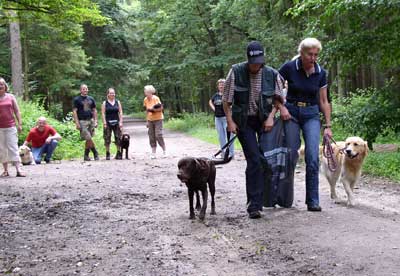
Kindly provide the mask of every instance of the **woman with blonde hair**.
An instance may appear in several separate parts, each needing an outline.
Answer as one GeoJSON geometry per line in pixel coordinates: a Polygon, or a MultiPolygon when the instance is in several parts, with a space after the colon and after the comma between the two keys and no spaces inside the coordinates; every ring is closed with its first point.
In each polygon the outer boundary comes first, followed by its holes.
{"type": "Polygon", "coordinates": [[[155,95],[156,91],[153,85],[146,85],[144,88],[144,92],[145,96],[144,101],[144,106],[146,110],[146,115],[148,131],[150,145],[152,151],[150,156],[151,160],[156,158],[156,151],[157,143],[160,145],[163,151],[163,155],[166,156],[166,148],[163,136],[163,118],[164,120],[163,111],[163,106],[159,98],[155,95]]]}
{"type": "Polygon", "coordinates": [[[306,38],[298,45],[298,55],[290,61],[286,63],[280,68],[279,73],[288,82],[286,104],[280,107],[281,117],[285,120],[292,118],[295,123],[290,124],[291,128],[287,130],[286,141],[288,145],[295,153],[299,149],[301,144],[300,135],[301,130],[305,143],[306,181],[306,201],[308,211],[321,211],[319,204],[319,153],[320,131],[321,127],[320,118],[320,110],[325,117],[324,134],[332,138],[331,123],[331,111],[327,93],[327,75],[325,70],[317,63],[317,59],[322,47],[320,41],[315,38],[306,38]]]}
{"type": "Polygon", "coordinates": [[[8,93],[8,86],[6,82],[3,78],[0,78],[0,162],[2,163],[4,170],[0,177],[5,177],[9,176],[8,167],[8,163],[10,162],[14,164],[16,168],[16,177],[25,177],[25,175],[20,169],[20,160],[18,152],[18,135],[22,130],[22,121],[21,116],[18,105],[16,99],[12,94],[8,93]],[[18,125],[16,126],[15,118],[17,119],[18,125]]]}

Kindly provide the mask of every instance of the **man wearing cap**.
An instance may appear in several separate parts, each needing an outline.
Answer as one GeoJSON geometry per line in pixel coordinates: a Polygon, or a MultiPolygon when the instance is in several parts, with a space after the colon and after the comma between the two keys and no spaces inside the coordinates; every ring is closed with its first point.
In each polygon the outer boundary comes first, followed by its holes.
{"type": "Polygon", "coordinates": [[[264,182],[258,140],[262,130],[268,131],[272,129],[273,125],[273,119],[276,112],[275,103],[278,105],[277,99],[281,99],[282,95],[283,84],[277,70],[265,65],[264,50],[260,42],[252,41],[247,45],[247,61],[233,65],[227,76],[223,96],[223,105],[227,120],[228,128],[230,132],[236,133],[241,144],[247,161],[246,176],[247,210],[250,218],[256,219],[261,217],[260,211],[262,210],[263,200],[264,182]]]}

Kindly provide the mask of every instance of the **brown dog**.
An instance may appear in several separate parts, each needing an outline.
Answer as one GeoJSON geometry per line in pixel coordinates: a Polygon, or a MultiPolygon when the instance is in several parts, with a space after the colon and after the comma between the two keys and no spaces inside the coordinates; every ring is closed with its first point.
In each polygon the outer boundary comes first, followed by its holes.
{"type": "Polygon", "coordinates": [[[193,204],[194,193],[196,192],[197,196],[196,209],[200,209],[199,219],[203,220],[205,217],[207,206],[208,193],[207,186],[207,182],[211,195],[211,215],[216,214],[215,209],[215,203],[214,199],[215,191],[215,183],[216,171],[215,164],[219,163],[206,158],[200,158],[186,157],[179,160],[178,165],[179,170],[177,176],[188,188],[189,202],[190,219],[194,219],[195,215],[194,211],[193,204]],[[203,206],[200,205],[200,198],[198,192],[201,192],[203,200],[203,206]]]}
{"type": "Polygon", "coordinates": [[[359,137],[348,137],[345,142],[338,142],[332,145],[337,162],[337,170],[333,172],[329,170],[327,159],[323,156],[321,164],[322,170],[330,185],[332,199],[337,200],[336,187],[336,182],[340,179],[347,194],[347,204],[350,206],[355,205],[353,190],[360,177],[363,162],[368,153],[368,143],[359,137]]]}
{"type": "Polygon", "coordinates": [[[130,135],[125,133],[125,134],[122,135],[120,142],[120,158],[118,159],[122,159],[123,154],[123,150],[125,150],[125,155],[126,159],[129,159],[128,153],[129,149],[130,141],[130,135]]]}

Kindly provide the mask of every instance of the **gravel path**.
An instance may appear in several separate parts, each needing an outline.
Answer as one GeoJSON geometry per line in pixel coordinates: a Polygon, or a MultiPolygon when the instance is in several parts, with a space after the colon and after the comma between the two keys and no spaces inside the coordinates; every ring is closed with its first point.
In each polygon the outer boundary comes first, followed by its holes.
{"type": "Polygon", "coordinates": [[[350,209],[344,204],[345,194],[341,185],[337,189],[344,203],[335,204],[329,198],[328,184],[321,178],[321,202],[323,213],[307,213],[304,203],[304,168],[300,165],[296,175],[294,207],[289,209],[264,209],[262,219],[249,221],[245,209],[245,193],[244,178],[245,160],[240,152],[231,163],[217,168],[216,195],[216,216],[207,215],[205,222],[188,220],[188,202],[186,190],[176,177],[178,159],[185,155],[210,157],[216,150],[215,146],[179,133],[167,132],[165,136],[169,156],[150,160],[146,129],[142,122],[133,123],[125,130],[131,134],[130,160],[102,160],[95,162],[67,161],[45,165],[24,167],[28,175],[25,179],[12,177],[0,180],[0,275],[157,275],[364,275],[400,275],[400,185],[383,180],[365,177],[356,192],[359,205],[350,209]]]}

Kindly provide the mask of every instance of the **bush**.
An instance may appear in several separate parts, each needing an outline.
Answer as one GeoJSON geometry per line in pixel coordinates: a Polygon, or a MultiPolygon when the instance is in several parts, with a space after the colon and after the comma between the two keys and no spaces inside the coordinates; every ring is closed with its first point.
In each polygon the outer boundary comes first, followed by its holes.
{"type": "Polygon", "coordinates": [[[369,88],[370,89],[358,90],[348,98],[345,98],[340,104],[334,104],[332,117],[334,122],[338,123],[343,129],[347,129],[352,131],[354,135],[360,136],[368,141],[368,145],[372,150],[372,145],[376,140],[379,135],[384,136],[388,135],[390,133],[400,133],[400,97],[392,91],[388,83],[387,85],[381,89],[369,88]]]}
{"type": "Polygon", "coordinates": [[[400,170],[399,172],[400,164],[400,152],[377,153],[371,152],[366,160],[363,168],[364,172],[372,175],[381,176],[389,178],[393,180],[400,181],[400,170]]]}
{"type": "MultiPolygon", "coordinates": [[[[36,102],[23,101],[19,99],[18,102],[20,108],[23,124],[23,129],[21,134],[19,134],[19,146],[23,143],[29,132],[36,124],[38,117],[44,116],[47,118],[48,124],[55,128],[57,132],[61,135],[62,139],[59,144],[53,155],[53,159],[58,160],[76,158],[83,158],[83,153],[84,143],[80,139],[79,131],[77,130],[73,121],[71,113],[67,115],[63,121],[60,121],[50,117],[49,113],[40,105],[36,102]]],[[[94,141],[99,152],[104,152],[104,141],[102,137],[102,127],[101,120],[99,120],[99,125],[95,134],[94,141]]]]}

